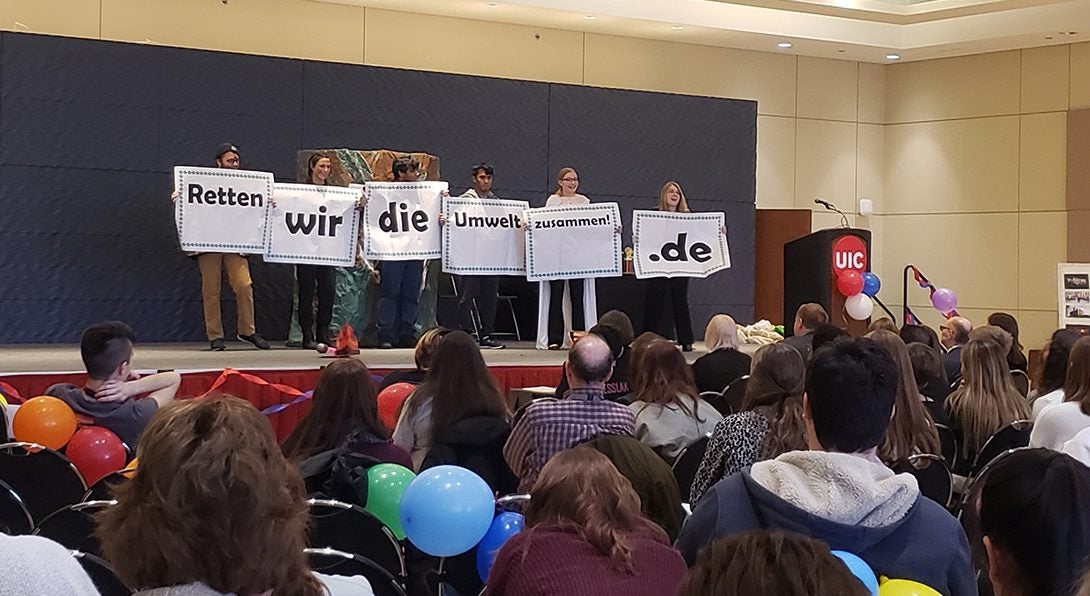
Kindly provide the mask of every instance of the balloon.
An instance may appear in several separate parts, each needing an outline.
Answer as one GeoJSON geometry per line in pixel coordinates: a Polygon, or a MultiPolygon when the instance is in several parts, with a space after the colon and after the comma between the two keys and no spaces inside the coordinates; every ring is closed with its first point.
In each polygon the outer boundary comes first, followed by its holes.
{"type": "Polygon", "coordinates": [[[956,309],[957,305],[957,298],[954,292],[946,288],[939,288],[932,293],[931,298],[932,305],[941,313],[947,313],[956,309]]]}
{"type": "Polygon", "coordinates": [[[136,472],[138,467],[138,459],[139,458],[135,457],[121,470],[121,474],[127,478],[132,479],[136,472]]]}
{"type": "Polygon", "coordinates": [[[871,315],[873,311],[873,303],[870,297],[864,294],[856,294],[845,299],[845,309],[848,315],[853,319],[862,321],[868,319],[871,315]]]}
{"type": "Polygon", "coordinates": [[[881,596],[942,596],[939,592],[930,587],[914,581],[899,579],[895,579],[891,580],[883,578],[879,588],[878,594],[881,596]]]}
{"type": "Polygon", "coordinates": [[[862,293],[873,298],[880,290],[881,286],[881,282],[879,278],[876,274],[869,272],[865,272],[863,275],[864,284],[862,293]]]}
{"type": "Polygon", "coordinates": [[[380,421],[388,428],[392,430],[396,427],[399,411],[403,403],[407,398],[416,388],[412,383],[400,382],[391,385],[382,390],[379,394],[377,399],[380,421]]]}
{"type": "Polygon", "coordinates": [[[408,539],[424,553],[439,557],[449,557],[467,552],[481,541],[491,525],[495,510],[494,496],[488,485],[475,473],[457,466],[442,465],[422,471],[409,486],[403,495],[400,511],[401,524],[408,539]]]}
{"type": "Polygon", "coordinates": [[[858,271],[854,270],[844,270],[837,276],[837,289],[845,296],[853,296],[863,291],[864,287],[864,282],[862,274],[858,271]]]}
{"type": "Polygon", "coordinates": [[[398,540],[403,540],[405,535],[400,518],[399,510],[403,494],[415,477],[414,472],[398,464],[386,463],[370,467],[367,472],[368,480],[367,501],[365,509],[376,517],[386,525],[398,540]]]}
{"type": "Polygon", "coordinates": [[[506,541],[523,529],[524,523],[524,518],[522,514],[504,511],[500,513],[493,521],[490,527],[478,546],[476,555],[478,572],[482,582],[487,582],[489,572],[494,563],[497,553],[506,541]]]}
{"type": "Polygon", "coordinates": [[[77,420],[74,412],[65,402],[57,398],[48,396],[39,396],[26,401],[16,412],[13,421],[14,437],[19,441],[35,443],[54,449],[59,449],[69,442],[76,430],[77,420]]]}
{"type": "Polygon", "coordinates": [[[123,469],[126,463],[127,453],[121,440],[112,432],[104,427],[94,426],[84,426],[73,435],[66,450],[66,454],[82,475],[87,485],[90,486],[106,475],[123,469]]]}
{"type": "Polygon", "coordinates": [[[846,564],[848,568],[866,587],[869,593],[873,596],[879,596],[879,583],[876,575],[866,562],[856,555],[845,551],[833,550],[832,554],[840,559],[846,564]]]}

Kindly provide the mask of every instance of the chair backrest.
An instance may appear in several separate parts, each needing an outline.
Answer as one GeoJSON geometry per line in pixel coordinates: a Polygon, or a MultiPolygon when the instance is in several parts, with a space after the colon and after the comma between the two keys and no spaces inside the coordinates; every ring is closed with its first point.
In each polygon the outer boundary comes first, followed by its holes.
{"type": "Polygon", "coordinates": [[[997,430],[985,443],[975,458],[970,476],[977,476],[984,467],[999,455],[1007,451],[1028,445],[1033,424],[1031,420],[1017,420],[997,430]]]}
{"type": "Polygon", "coordinates": [[[958,443],[955,432],[949,427],[943,424],[935,423],[940,441],[940,445],[941,455],[949,466],[953,466],[957,460],[958,452],[958,443]]]}
{"type": "Polygon", "coordinates": [[[82,501],[86,502],[93,501],[106,501],[114,499],[113,489],[129,480],[131,472],[116,471],[106,475],[94,483],[83,496],[82,501]]]}
{"type": "Polygon", "coordinates": [[[116,501],[109,500],[83,502],[63,507],[48,516],[34,528],[33,533],[50,539],[70,549],[101,557],[101,546],[95,534],[95,513],[116,505],[116,501]]]}
{"type": "Polygon", "coordinates": [[[51,449],[31,443],[6,443],[0,446],[0,480],[4,480],[20,495],[35,521],[40,521],[57,509],[80,501],[87,490],[84,480],[75,467],[65,456],[51,449]]]}
{"type": "MultiPolygon", "coordinates": [[[[722,393],[724,402],[732,409],[730,413],[741,411],[746,389],[749,379],[749,375],[744,375],[731,383],[722,393]]],[[[729,413],[724,413],[724,415],[729,415],[729,413]]]]}
{"type": "Polygon", "coordinates": [[[329,548],[308,548],[303,550],[307,555],[312,570],[321,573],[329,575],[352,576],[362,576],[367,579],[370,584],[375,596],[405,596],[406,592],[397,578],[377,563],[357,554],[349,553],[329,548]]]}
{"type": "Polygon", "coordinates": [[[932,454],[916,454],[908,458],[907,462],[895,467],[895,471],[910,473],[916,478],[921,492],[924,496],[945,507],[950,507],[953,496],[953,477],[950,469],[943,457],[932,454]]]}
{"type": "Polygon", "coordinates": [[[1027,374],[1020,370],[1012,370],[1010,373],[1015,387],[1016,387],[1023,397],[1027,397],[1029,395],[1030,387],[1030,380],[1027,374]]]}
{"type": "Polygon", "coordinates": [[[77,559],[102,596],[131,596],[134,592],[121,581],[111,566],[98,556],[73,550],[72,555],[77,559]]]}
{"type": "Polygon", "coordinates": [[[684,501],[687,501],[696,474],[703,459],[706,448],[710,439],[710,435],[706,435],[684,448],[672,464],[671,468],[677,481],[680,492],[684,501]]]}
{"type": "Polygon", "coordinates": [[[323,548],[329,548],[361,556],[377,564],[394,576],[403,579],[406,575],[404,554],[400,544],[388,528],[381,521],[359,506],[338,501],[328,500],[308,499],[312,523],[310,530],[310,544],[323,548]]]}
{"type": "Polygon", "coordinates": [[[722,392],[708,391],[704,391],[699,394],[700,398],[709,404],[719,412],[723,417],[728,416],[734,413],[730,405],[724,399],[722,392]]]}
{"type": "Polygon", "coordinates": [[[20,495],[5,482],[0,481],[0,533],[11,535],[27,534],[33,527],[33,519],[20,495]]]}

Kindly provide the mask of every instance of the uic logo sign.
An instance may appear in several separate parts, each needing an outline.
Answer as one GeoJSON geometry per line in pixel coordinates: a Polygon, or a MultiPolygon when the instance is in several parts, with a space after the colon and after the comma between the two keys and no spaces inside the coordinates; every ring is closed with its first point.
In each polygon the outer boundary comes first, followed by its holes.
{"type": "Polygon", "coordinates": [[[652,262],[664,261],[669,262],[685,262],[691,259],[699,263],[703,263],[711,260],[712,249],[708,244],[701,242],[695,242],[687,249],[687,233],[683,232],[678,234],[676,242],[667,242],[663,244],[658,253],[653,253],[647,257],[652,262]]]}
{"type": "Polygon", "coordinates": [[[838,275],[843,271],[847,270],[866,271],[868,267],[868,257],[866,244],[860,237],[853,235],[845,235],[840,237],[834,242],[832,253],[832,263],[834,274],[838,275]]]}

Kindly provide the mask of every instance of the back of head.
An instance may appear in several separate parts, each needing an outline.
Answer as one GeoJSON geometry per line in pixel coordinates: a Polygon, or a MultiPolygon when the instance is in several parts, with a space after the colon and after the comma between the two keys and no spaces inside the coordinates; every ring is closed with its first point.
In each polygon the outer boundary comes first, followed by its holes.
{"type": "MultiPolygon", "coordinates": [[[[431,397],[431,432],[433,438],[439,437],[443,431],[462,419],[474,416],[506,417],[508,413],[505,399],[495,379],[486,366],[477,343],[468,333],[459,330],[446,333],[439,342],[425,380],[418,388],[414,395],[431,397]]],[[[412,407],[420,407],[421,402],[414,398],[409,401],[412,407]]]]}
{"type": "Polygon", "coordinates": [[[985,325],[972,329],[969,333],[969,339],[980,339],[994,342],[1000,345],[1006,354],[1014,344],[1014,339],[1012,335],[1000,327],[991,325],[985,325]]]}
{"type": "Polygon", "coordinates": [[[803,329],[814,330],[821,326],[829,323],[829,317],[824,307],[817,303],[804,303],[797,309],[796,318],[801,322],[803,329]]]}
{"type": "Polygon", "coordinates": [[[568,358],[568,368],[574,377],[586,384],[604,383],[610,376],[613,362],[612,353],[606,341],[599,336],[592,334],[588,334],[576,342],[569,351],[568,358]]]}
{"type": "Polygon", "coordinates": [[[963,345],[969,341],[969,335],[973,329],[972,323],[967,318],[956,316],[949,319],[949,324],[953,332],[953,339],[956,345],[963,345]]]}
{"type": "Polygon", "coordinates": [[[633,325],[629,316],[622,311],[614,309],[606,312],[598,320],[598,324],[608,326],[616,330],[619,340],[623,346],[627,346],[633,342],[635,335],[633,325]]]}
{"type": "Polygon", "coordinates": [[[1068,596],[1076,588],[1090,554],[1090,469],[1067,455],[1045,449],[1025,449],[1005,456],[986,474],[981,495],[980,520],[982,530],[995,549],[1005,554],[1014,567],[996,571],[996,561],[991,561],[993,573],[1004,586],[1004,593],[1044,596],[1068,596]]]}
{"type": "Polygon", "coordinates": [[[761,348],[762,355],[746,384],[742,411],[758,411],[769,420],[770,429],[762,446],[761,458],[771,458],[788,451],[805,448],[805,427],[801,401],[804,388],[806,369],[802,355],[794,348],[784,343],[777,343],[761,348]]]}
{"type": "Polygon", "coordinates": [[[550,525],[559,526],[577,533],[603,555],[609,556],[613,565],[621,569],[631,569],[631,545],[625,534],[638,531],[647,533],[664,543],[668,542],[665,532],[642,515],[640,499],[629,480],[622,475],[605,455],[588,446],[582,445],[557,453],[543,467],[531,491],[532,498],[524,511],[527,526],[550,525]]]}
{"type": "Polygon", "coordinates": [[[1019,342],[1019,328],[1018,323],[1014,316],[1004,312],[997,312],[989,315],[987,321],[988,325],[998,327],[1010,334],[1013,340],[1013,345],[1015,349],[1021,350],[1023,346],[1019,342]]]}
{"type": "Polygon", "coordinates": [[[1045,359],[1038,378],[1036,386],[1039,395],[1043,395],[1059,389],[1063,389],[1066,380],[1068,363],[1071,351],[1076,341],[1081,337],[1077,331],[1066,329],[1059,329],[1054,331],[1046,348],[1045,359]]]}
{"type": "Polygon", "coordinates": [[[431,364],[432,359],[440,339],[450,331],[440,327],[435,327],[424,332],[418,340],[415,347],[414,354],[414,361],[417,369],[423,371],[428,370],[431,364]]]}
{"type": "Polygon", "coordinates": [[[636,399],[649,403],[662,404],[680,404],[683,410],[688,411],[689,407],[679,400],[679,394],[687,396],[695,400],[698,395],[693,378],[692,370],[679,349],[671,342],[662,341],[651,343],[642,348],[639,365],[634,372],[632,379],[632,388],[636,399]]]}
{"type": "Polygon", "coordinates": [[[303,482],[294,466],[283,457],[275,441],[269,421],[250,404],[234,397],[212,397],[171,402],[154,417],[142,436],[138,451],[141,462],[140,472],[116,490],[117,505],[100,513],[97,533],[106,558],[127,584],[139,589],[203,582],[219,592],[255,595],[272,589],[275,593],[317,595],[321,589],[309,570],[303,549],[306,545],[307,508],[303,482]]]}
{"type": "Polygon", "coordinates": [[[872,340],[864,338],[840,338],[813,356],[806,382],[806,389],[810,413],[816,436],[825,450],[848,453],[866,451],[882,443],[896,399],[899,374],[896,363],[882,347],[872,340]]]}
{"type": "Polygon", "coordinates": [[[846,331],[834,325],[828,324],[823,324],[814,329],[812,336],[812,340],[811,347],[814,352],[838,338],[848,336],[846,331]]]}
{"type": "Polygon", "coordinates": [[[905,344],[920,343],[929,346],[933,348],[941,353],[942,349],[940,340],[935,330],[930,327],[923,325],[905,325],[899,330],[899,335],[905,344]]]}
{"type": "Polygon", "coordinates": [[[897,366],[898,371],[897,398],[893,416],[885,438],[879,450],[879,454],[882,460],[890,464],[904,460],[914,453],[936,453],[940,451],[940,443],[934,423],[922,402],[907,347],[897,334],[884,330],[877,330],[867,334],[867,338],[874,340],[888,353],[897,366]]]}
{"type": "Polygon", "coordinates": [[[724,314],[718,314],[713,316],[706,327],[705,336],[705,341],[706,347],[709,352],[722,348],[731,349],[737,349],[739,345],[738,331],[737,324],[731,316],[724,314]]]}
{"type": "Polygon", "coordinates": [[[1090,337],[1083,337],[1076,341],[1071,351],[1064,388],[1064,401],[1079,403],[1083,413],[1090,416],[1090,337]]]}
{"type": "Polygon", "coordinates": [[[680,592],[680,596],[716,596],[732,594],[747,595],[805,596],[819,595],[866,596],[869,592],[841,560],[834,556],[824,542],[801,534],[779,530],[760,530],[735,535],[717,540],[701,551],[684,587],[680,592]]]}
{"type": "Polygon", "coordinates": [[[406,155],[395,158],[392,164],[392,176],[394,180],[401,180],[408,173],[418,171],[420,163],[411,156],[406,155]]]}
{"type": "Polygon", "coordinates": [[[120,365],[130,360],[135,337],[132,329],[125,323],[118,321],[108,321],[93,325],[85,330],[82,335],[80,349],[82,358],[89,377],[95,380],[107,380],[120,365]]]}
{"type": "Polygon", "coordinates": [[[315,454],[336,448],[342,444],[350,433],[363,430],[380,439],[390,438],[390,432],[378,419],[377,394],[368,368],[360,359],[337,359],[322,369],[315,387],[310,411],[285,440],[281,448],[288,459],[301,460],[315,454]]]}
{"type": "Polygon", "coordinates": [[[868,332],[871,332],[881,330],[888,331],[897,334],[899,331],[895,323],[889,317],[882,317],[874,320],[868,327],[868,332]]]}
{"type": "Polygon", "coordinates": [[[606,324],[600,322],[588,330],[588,334],[593,334],[598,336],[604,340],[610,348],[611,353],[616,360],[622,354],[626,344],[622,343],[621,334],[617,329],[606,324]]]}
{"type": "Polygon", "coordinates": [[[907,348],[911,363],[914,376],[918,387],[922,387],[930,382],[936,380],[944,385],[948,383],[945,370],[942,364],[941,355],[937,349],[924,343],[914,342],[908,344],[907,348]]]}
{"type": "Polygon", "coordinates": [[[1009,344],[997,343],[995,333],[985,332],[966,343],[960,355],[963,384],[948,397],[947,408],[962,427],[963,443],[970,453],[980,449],[989,437],[1001,427],[1016,420],[1030,418],[1030,409],[1028,403],[1014,386],[1006,361],[1009,344]]]}

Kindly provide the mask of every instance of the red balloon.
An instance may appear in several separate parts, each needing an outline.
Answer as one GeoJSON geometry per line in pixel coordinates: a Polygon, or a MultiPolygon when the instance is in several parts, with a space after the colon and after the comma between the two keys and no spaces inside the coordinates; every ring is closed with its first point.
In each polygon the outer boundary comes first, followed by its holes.
{"type": "Polygon", "coordinates": [[[395,428],[402,404],[415,389],[415,385],[405,382],[400,382],[391,385],[382,390],[377,397],[379,417],[384,426],[392,430],[395,428]]]}
{"type": "Polygon", "coordinates": [[[125,447],[116,434],[105,428],[97,426],[83,426],[73,435],[66,450],[66,454],[80,472],[89,487],[103,477],[113,472],[121,470],[125,467],[127,455],[125,447]]]}
{"type": "Polygon", "coordinates": [[[844,270],[837,276],[837,288],[844,296],[849,297],[861,293],[864,288],[865,282],[861,272],[854,270],[844,270]]]}

